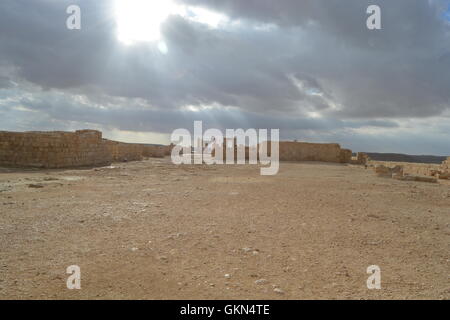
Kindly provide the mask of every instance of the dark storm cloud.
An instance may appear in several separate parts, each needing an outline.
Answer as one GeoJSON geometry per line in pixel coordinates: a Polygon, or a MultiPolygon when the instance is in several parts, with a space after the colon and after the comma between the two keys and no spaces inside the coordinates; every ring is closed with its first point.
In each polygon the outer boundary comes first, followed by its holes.
{"type": "Polygon", "coordinates": [[[116,42],[111,30],[112,23],[111,19],[107,19],[108,9],[105,1],[82,1],[86,12],[83,16],[85,27],[77,33],[71,32],[65,27],[67,16],[66,9],[69,5],[80,1],[58,1],[46,0],[42,1],[6,0],[0,3],[0,61],[12,64],[18,68],[18,75],[45,88],[68,88],[93,84],[96,80],[98,72],[102,72],[97,68],[104,66],[104,57],[113,50],[116,42]]]}
{"type": "MultiPolygon", "coordinates": [[[[126,106],[117,101],[106,108],[102,107],[91,101],[82,101],[76,97],[69,97],[63,94],[49,94],[44,97],[38,98],[34,96],[22,96],[19,92],[14,100],[2,104],[4,111],[24,111],[47,116],[50,119],[88,123],[95,119],[96,123],[128,131],[145,131],[149,128],[162,133],[170,133],[175,129],[182,127],[190,127],[196,119],[203,121],[205,128],[219,128],[223,130],[230,128],[282,128],[287,132],[299,130],[332,130],[346,128],[379,127],[391,128],[399,126],[394,122],[385,120],[381,121],[374,120],[349,121],[334,119],[308,119],[300,117],[284,116],[273,117],[268,114],[249,112],[234,108],[217,108],[195,111],[172,109],[155,109],[140,105],[139,101],[126,100],[126,106]],[[125,112],[128,116],[124,117],[125,112]],[[21,108],[17,106],[26,106],[21,108]]],[[[0,98],[6,95],[0,90],[0,98]]]]}
{"type": "Polygon", "coordinates": [[[205,6],[225,13],[235,19],[242,19],[248,23],[273,23],[279,26],[279,34],[307,32],[307,37],[298,37],[298,42],[283,53],[287,56],[278,67],[309,74],[330,91],[334,101],[342,105],[342,116],[359,117],[419,117],[437,115],[450,105],[450,66],[448,59],[450,39],[448,22],[443,17],[443,13],[449,6],[449,1],[404,0],[396,1],[383,0],[341,1],[337,0],[325,1],[309,0],[299,1],[295,0],[265,1],[251,0],[247,1],[231,0],[181,0],[186,3],[205,6]],[[365,28],[366,18],[366,8],[372,4],[380,5],[382,12],[382,31],[371,31],[365,28]]]}
{"type": "Polygon", "coordinates": [[[12,84],[10,80],[6,77],[2,76],[0,76],[0,88],[8,88],[12,86],[12,84]]]}
{"type": "MultiPolygon", "coordinates": [[[[161,53],[155,44],[144,43],[126,46],[118,41],[111,0],[68,0],[54,1],[2,0],[0,6],[0,88],[9,89],[17,85],[23,90],[17,95],[21,105],[58,121],[74,121],[94,123],[132,131],[170,132],[173,128],[185,127],[197,119],[218,127],[273,127],[294,135],[297,130],[307,130],[318,135],[335,134],[339,130],[369,127],[395,129],[400,125],[394,120],[442,116],[450,107],[450,49],[449,24],[442,12],[449,7],[449,0],[376,0],[302,0],[257,1],[253,0],[178,0],[179,3],[202,6],[227,15],[231,22],[215,29],[179,16],[170,16],[161,27],[163,38],[168,48],[167,54],[161,53]],[[77,31],[66,30],[66,7],[71,4],[79,4],[82,10],[82,29],[77,31]],[[379,4],[382,10],[382,30],[370,31],[366,28],[366,7],[371,4],[379,4]],[[186,106],[211,106],[216,107],[198,112],[187,111],[186,106]],[[83,97],[84,103],[73,101],[75,95],[83,97]],[[309,116],[319,113],[319,118],[309,116]]],[[[8,109],[16,117],[18,125],[25,112],[7,108],[5,100],[0,100],[4,120],[8,109]]]]}

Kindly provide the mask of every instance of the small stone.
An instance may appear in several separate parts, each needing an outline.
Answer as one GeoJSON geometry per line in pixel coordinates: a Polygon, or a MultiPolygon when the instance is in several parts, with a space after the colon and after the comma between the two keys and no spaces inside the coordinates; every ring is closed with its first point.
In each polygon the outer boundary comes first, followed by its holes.
{"type": "Polygon", "coordinates": [[[230,279],[231,277],[231,275],[230,274],[226,274],[224,275],[226,279],[230,279]]]}
{"type": "Polygon", "coordinates": [[[29,184],[28,187],[31,188],[43,188],[45,187],[41,184],[29,184]]]}
{"type": "Polygon", "coordinates": [[[284,291],[282,289],[278,288],[274,288],[274,292],[278,294],[284,294],[284,291]]]}
{"type": "Polygon", "coordinates": [[[135,252],[136,251],[139,249],[137,247],[133,247],[132,249],[131,247],[131,251],[135,252]]]}
{"type": "Polygon", "coordinates": [[[43,181],[56,181],[60,179],[52,177],[47,177],[43,179],[45,180],[43,181]]]}
{"type": "Polygon", "coordinates": [[[258,285],[262,285],[267,283],[268,281],[265,279],[259,279],[255,281],[255,284],[258,285]]]}

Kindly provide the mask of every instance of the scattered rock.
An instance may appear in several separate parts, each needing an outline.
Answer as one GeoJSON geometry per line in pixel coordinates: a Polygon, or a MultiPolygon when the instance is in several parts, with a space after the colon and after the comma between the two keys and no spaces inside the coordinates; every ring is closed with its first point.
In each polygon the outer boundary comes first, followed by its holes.
{"type": "Polygon", "coordinates": [[[390,178],[401,179],[403,176],[403,166],[398,165],[393,168],[390,168],[383,165],[377,165],[375,168],[375,173],[380,177],[386,177],[390,178]]]}
{"type": "Polygon", "coordinates": [[[437,178],[433,177],[420,176],[416,176],[408,175],[409,176],[405,176],[400,180],[407,181],[425,182],[430,183],[436,183],[438,182],[437,178]]]}
{"type": "Polygon", "coordinates": [[[172,234],[167,237],[167,239],[176,239],[181,237],[187,234],[185,233],[174,233],[176,234],[172,234]]]}
{"type": "Polygon", "coordinates": [[[58,178],[50,177],[46,177],[45,176],[44,181],[55,181],[60,180],[58,178]]]}
{"type": "Polygon", "coordinates": [[[44,185],[40,184],[29,184],[28,187],[31,188],[44,188],[44,185]]]}
{"type": "Polygon", "coordinates": [[[230,274],[226,274],[223,276],[227,279],[230,279],[231,277],[231,275],[230,274]]]}
{"type": "Polygon", "coordinates": [[[0,192],[10,191],[12,188],[11,186],[0,186],[0,192]]]}
{"type": "Polygon", "coordinates": [[[255,284],[258,285],[263,285],[268,283],[269,282],[265,279],[259,279],[255,281],[255,284]]]}
{"type": "Polygon", "coordinates": [[[273,291],[278,294],[282,294],[281,295],[285,293],[282,289],[278,288],[274,288],[274,290],[273,291]]]}

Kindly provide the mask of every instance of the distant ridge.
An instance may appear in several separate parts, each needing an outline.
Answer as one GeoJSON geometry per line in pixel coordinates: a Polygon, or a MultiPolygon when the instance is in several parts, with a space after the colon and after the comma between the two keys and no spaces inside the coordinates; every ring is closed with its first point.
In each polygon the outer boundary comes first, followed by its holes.
{"type": "Polygon", "coordinates": [[[405,154],[387,153],[375,153],[365,152],[370,158],[371,160],[380,161],[406,162],[413,163],[421,163],[440,164],[448,158],[445,156],[421,155],[409,155],[405,154]]]}

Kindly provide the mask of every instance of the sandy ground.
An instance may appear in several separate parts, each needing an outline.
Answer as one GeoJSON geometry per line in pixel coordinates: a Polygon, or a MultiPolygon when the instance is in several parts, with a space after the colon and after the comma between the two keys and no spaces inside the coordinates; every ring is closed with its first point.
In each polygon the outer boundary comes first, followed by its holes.
{"type": "Polygon", "coordinates": [[[16,170],[0,169],[0,298],[49,299],[313,299],[321,298],[366,299],[449,299],[450,185],[399,181],[376,177],[372,170],[357,166],[317,163],[283,163],[277,176],[260,176],[258,166],[173,166],[168,159],[151,159],[147,161],[115,164],[111,167],[80,170],[16,170]],[[66,267],[77,264],[81,269],[81,290],[69,290],[66,286],[66,267]],[[367,290],[367,266],[374,264],[381,268],[381,290],[367,290]],[[28,187],[36,183],[40,188],[28,187]]]}

